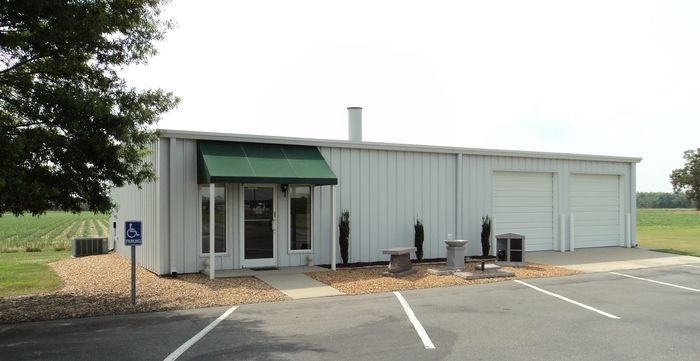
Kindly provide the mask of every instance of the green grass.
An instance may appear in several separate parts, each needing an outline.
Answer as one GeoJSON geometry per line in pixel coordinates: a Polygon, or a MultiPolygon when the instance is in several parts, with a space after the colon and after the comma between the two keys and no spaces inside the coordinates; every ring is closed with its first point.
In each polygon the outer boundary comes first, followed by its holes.
{"type": "Polygon", "coordinates": [[[70,256],[70,252],[43,251],[45,252],[36,252],[0,253],[0,298],[7,297],[33,294],[50,291],[56,289],[61,286],[61,280],[47,264],[70,256]]]}
{"type": "Polygon", "coordinates": [[[670,253],[695,256],[700,257],[700,212],[690,209],[637,209],[637,241],[641,247],[670,253]]]}
{"type": "Polygon", "coordinates": [[[0,219],[0,297],[7,297],[33,294],[50,291],[60,287],[62,281],[47,264],[52,262],[69,257],[72,238],[80,236],[105,236],[108,216],[86,212],[78,214],[74,214],[62,212],[49,212],[36,218],[28,215],[17,217],[11,214],[4,214],[0,219]]]}

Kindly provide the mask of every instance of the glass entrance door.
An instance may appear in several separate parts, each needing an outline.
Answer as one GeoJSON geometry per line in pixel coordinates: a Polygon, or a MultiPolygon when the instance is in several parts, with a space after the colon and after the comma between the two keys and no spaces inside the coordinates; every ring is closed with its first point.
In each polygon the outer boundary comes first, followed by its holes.
{"type": "Polygon", "coordinates": [[[276,266],[276,209],[274,200],[275,194],[275,188],[271,186],[243,186],[243,236],[243,267],[255,267],[276,266]]]}

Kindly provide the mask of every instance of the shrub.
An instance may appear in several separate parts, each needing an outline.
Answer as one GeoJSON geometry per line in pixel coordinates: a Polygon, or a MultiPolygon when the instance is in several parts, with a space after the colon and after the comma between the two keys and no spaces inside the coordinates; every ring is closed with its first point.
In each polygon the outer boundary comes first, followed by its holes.
{"type": "Polygon", "coordinates": [[[423,252],[424,234],[424,230],[423,225],[420,219],[416,219],[416,222],[414,226],[414,230],[415,234],[414,239],[414,245],[416,248],[416,257],[419,261],[423,259],[423,252]]]}
{"type": "Polygon", "coordinates": [[[24,248],[25,252],[41,252],[42,250],[42,248],[40,246],[31,244],[27,244],[24,248]]]}
{"type": "Polygon", "coordinates": [[[65,242],[57,242],[59,243],[55,243],[53,246],[54,251],[64,251],[68,249],[69,247],[67,243],[65,242]]]}
{"type": "Polygon", "coordinates": [[[17,247],[5,247],[0,249],[0,253],[15,253],[19,252],[20,249],[17,247]]]}
{"type": "Polygon", "coordinates": [[[482,227],[481,238],[482,252],[482,256],[488,256],[490,253],[490,243],[491,225],[491,221],[488,215],[482,217],[482,227]]]}
{"type": "Polygon", "coordinates": [[[347,264],[348,262],[349,234],[350,236],[350,223],[349,219],[350,215],[348,210],[344,210],[341,214],[339,225],[339,238],[341,257],[343,261],[343,264],[347,264]]]}

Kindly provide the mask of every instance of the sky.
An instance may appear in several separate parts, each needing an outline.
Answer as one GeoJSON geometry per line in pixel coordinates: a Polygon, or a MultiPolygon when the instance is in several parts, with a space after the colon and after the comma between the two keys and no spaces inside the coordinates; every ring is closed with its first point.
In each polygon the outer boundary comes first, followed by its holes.
{"type": "Polygon", "coordinates": [[[183,100],[178,108],[162,116],[158,128],[329,139],[347,139],[347,106],[363,106],[363,141],[643,157],[637,168],[637,191],[671,191],[669,172],[683,166],[682,152],[700,147],[700,1],[301,1],[255,1],[173,0],[163,15],[178,24],[158,46],[159,53],[146,64],[123,69],[122,75],[136,88],[161,88],[173,92],[183,100]]]}

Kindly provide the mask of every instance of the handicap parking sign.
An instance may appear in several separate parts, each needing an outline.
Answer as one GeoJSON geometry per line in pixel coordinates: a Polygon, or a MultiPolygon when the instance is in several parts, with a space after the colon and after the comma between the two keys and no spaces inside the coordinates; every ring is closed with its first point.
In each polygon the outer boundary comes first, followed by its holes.
{"type": "Polygon", "coordinates": [[[125,246],[135,246],[142,245],[142,221],[125,221],[125,246]]]}

